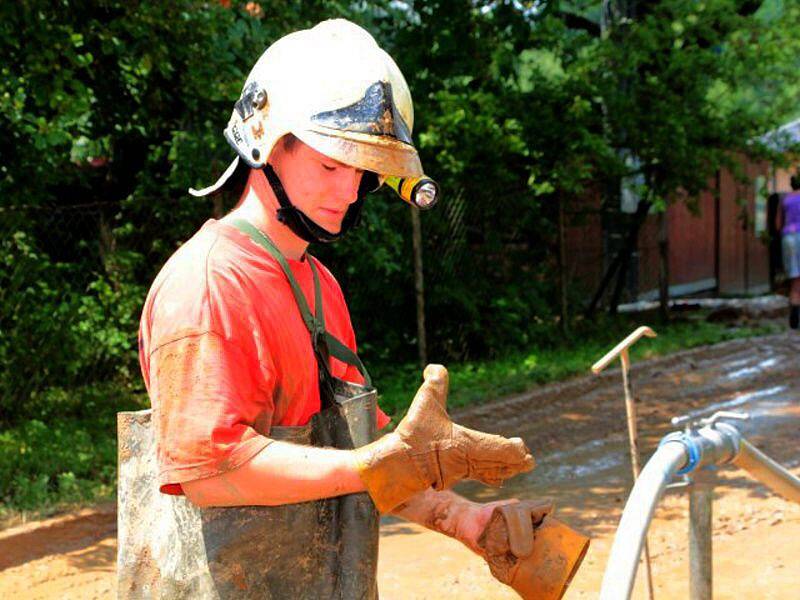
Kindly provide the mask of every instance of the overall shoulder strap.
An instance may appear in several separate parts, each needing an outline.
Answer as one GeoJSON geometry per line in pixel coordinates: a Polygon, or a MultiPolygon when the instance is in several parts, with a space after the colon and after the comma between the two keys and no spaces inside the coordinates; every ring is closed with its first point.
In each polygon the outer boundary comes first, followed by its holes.
{"type": "MultiPolygon", "coordinates": [[[[324,321],[321,328],[317,319],[310,309],[304,295],[285,258],[282,254],[266,235],[246,220],[242,219],[236,219],[231,222],[235,227],[250,237],[256,243],[264,248],[280,265],[289,283],[304,322],[312,337],[312,342],[316,338],[315,333],[320,333],[324,328],[324,321]]],[[[321,303],[317,303],[317,311],[320,313],[321,303]]],[[[315,294],[318,283],[315,276],[315,294]]]]}
{"type": "Polygon", "coordinates": [[[280,265],[289,283],[304,322],[311,335],[312,344],[316,353],[321,354],[324,359],[328,354],[348,364],[356,367],[364,378],[368,386],[372,385],[370,376],[358,355],[335,337],[325,330],[324,310],[318,272],[314,259],[308,254],[308,258],[313,277],[316,314],[312,314],[304,295],[285,258],[268,236],[244,219],[237,219],[230,222],[238,229],[249,236],[253,241],[267,250],[280,265]]]}
{"type": "Polygon", "coordinates": [[[327,331],[324,326],[324,315],[322,311],[322,302],[317,269],[313,258],[309,257],[311,267],[315,284],[315,305],[321,308],[317,313],[317,318],[322,326],[322,333],[327,350],[329,354],[347,364],[355,366],[364,378],[367,385],[372,386],[371,378],[362,362],[356,353],[327,331]]]}

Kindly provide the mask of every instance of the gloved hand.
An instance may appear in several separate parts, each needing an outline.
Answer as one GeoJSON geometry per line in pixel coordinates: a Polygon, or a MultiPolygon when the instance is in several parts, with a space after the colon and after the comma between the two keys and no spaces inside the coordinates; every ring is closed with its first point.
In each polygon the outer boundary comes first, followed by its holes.
{"type": "Polygon", "coordinates": [[[523,501],[496,507],[478,543],[494,577],[513,588],[525,600],[557,600],[561,598],[582,561],[589,544],[589,539],[551,516],[553,503],[537,501],[523,501]]]}
{"type": "Polygon", "coordinates": [[[474,479],[490,485],[499,485],[506,479],[533,468],[535,463],[523,441],[517,437],[509,439],[468,429],[452,423],[445,409],[448,386],[448,371],[441,365],[428,365],[424,372],[424,382],[418,391],[407,414],[395,431],[372,443],[354,450],[357,468],[367,490],[380,512],[387,513],[415,494],[430,487],[440,491],[463,479],[474,479]]]}

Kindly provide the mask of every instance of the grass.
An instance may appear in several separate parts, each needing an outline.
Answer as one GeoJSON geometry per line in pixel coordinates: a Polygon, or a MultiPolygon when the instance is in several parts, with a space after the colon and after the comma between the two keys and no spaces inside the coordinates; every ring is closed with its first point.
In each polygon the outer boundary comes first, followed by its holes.
{"type": "MultiPolygon", "coordinates": [[[[42,406],[57,408],[0,432],[0,528],[27,518],[38,518],[76,507],[112,499],[116,491],[116,411],[142,408],[142,396],[102,384],[75,390],[54,390],[54,397],[46,399],[42,406]]],[[[569,340],[546,346],[521,349],[491,360],[469,361],[449,364],[451,394],[447,403],[450,408],[485,402],[547,383],[586,373],[594,362],[637,326],[647,322],[637,318],[620,316],[613,320],[603,319],[590,326],[583,324],[569,340]]],[[[640,341],[633,349],[632,355],[635,360],[668,354],[676,351],[732,339],[767,334],[777,330],[778,326],[753,324],[735,327],[705,321],[701,313],[655,327],[659,337],[640,341]]],[[[415,364],[376,366],[373,375],[381,391],[380,404],[396,423],[404,414],[420,381],[420,370],[415,364]]]]}
{"type": "MultiPolygon", "coordinates": [[[[595,326],[589,338],[579,331],[573,338],[555,346],[521,350],[493,360],[464,362],[447,365],[450,377],[450,391],[447,405],[451,409],[488,401],[531,389],[537,386],[590,372],[590,367],[618,342],[640,325],[650,323],[635,318],[621,316],[595,326]]],[[[659,337],[640,340],[632,349],[631,355],[634,360],[656,357],[699,346],[717,343],[732,339],[775,333],[779,328],[773,324],[750,324],[734,327],[719,323],[711,323],[704,320],[704,314],[698,314],[692,318],[677,320],[661,326],[653,326],[659,337]]],[[[379,400],[380,405],[396,424],[405,412],[421,379],[420,369],[415,365],[404,365],[374,377],[381,392],[379,400]]]]}

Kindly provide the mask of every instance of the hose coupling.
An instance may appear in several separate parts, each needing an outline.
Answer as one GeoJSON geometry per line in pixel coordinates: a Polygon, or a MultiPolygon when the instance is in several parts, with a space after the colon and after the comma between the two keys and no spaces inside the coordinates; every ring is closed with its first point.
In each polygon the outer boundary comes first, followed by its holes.
{"type": "Polygon", "coordinates": [[[701,455],[701,449],[698,443],[691,436],[684,432],[673,432],[663,437],[659,444],[659,448],[667,443],[676,442],[683,444],[686,449],[688,456],[688,463],[675,473],[681,475],[689,473],[697,466],[700,461],[701,455]]]}

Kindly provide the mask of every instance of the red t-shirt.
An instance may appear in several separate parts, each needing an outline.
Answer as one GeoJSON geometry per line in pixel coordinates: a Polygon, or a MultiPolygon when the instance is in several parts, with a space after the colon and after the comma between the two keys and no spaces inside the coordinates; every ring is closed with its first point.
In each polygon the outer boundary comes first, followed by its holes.
{"type": "MultiPolygon", "coordinates": [[[[210,220],[171,256],[156,278],[145,302],[140,325],[140,365],[153,409],[161,492],[181,495],[181,482],[214,476],[242,465],[270,443],[268,436],[272,425],[305,425],[320,408],[317,365],[310,338],[283,270],[268,252],[235,227],[223,222],[210,220]]],[[[332,274],[313,257],[319,274],[327,330],[355,352],[355,336],[341,289],[332,274]]],[[[308,260],[287,260],[313,312],[315,310],[312,272],[308,260]]],[[[356,368],[331,357],[331,374],[348,381],[364,383],[356,368]]],[[[378,409],[378,427],[384,427],[390,419],[378,409]]]]}

